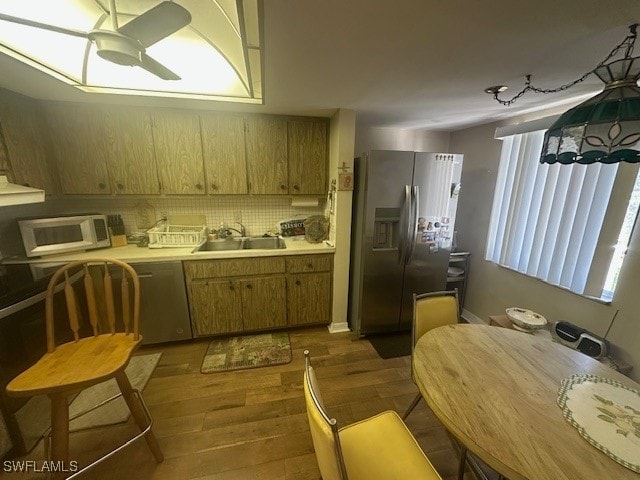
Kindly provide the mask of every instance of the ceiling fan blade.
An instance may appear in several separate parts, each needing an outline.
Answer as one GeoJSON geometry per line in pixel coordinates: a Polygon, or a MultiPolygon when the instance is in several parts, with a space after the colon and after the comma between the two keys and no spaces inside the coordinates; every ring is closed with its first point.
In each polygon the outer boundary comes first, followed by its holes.
{"type": "Polygon", "coordinates": [[[43,29],[55,32],[83,38],[88,38],[88,33],[80,31],[57,26],[53,25],[46,24],[31,20],[12,16],[0,13],[0,20],[3,20],[32,27],[43,29]]]}
{"type": "Polygon", "coordinates": [[[187,25],[191,22],[191,14],[183,7],[171,1],[164,1],[149,10],[134,18],[126,24],[120,27],[118,31],[123,34],[138,40],[146,48],[168,36],[187,25]]]}
{"type": "Polygon", "coordinates": [[[165,80],[180,80],[181,77],[145,53],[141,53],[140,58],[142,62],[138,65],[153,74],[165,80]]]}

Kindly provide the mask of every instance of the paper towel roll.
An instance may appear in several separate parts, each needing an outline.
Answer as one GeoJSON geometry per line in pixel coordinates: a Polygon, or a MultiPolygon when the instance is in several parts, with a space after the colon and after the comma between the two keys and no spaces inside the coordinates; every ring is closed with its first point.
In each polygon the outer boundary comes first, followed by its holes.
{"type": "Polygon", "coordinates": [[[319,207],[319,199],[316,197],[292,197],[291,207],[319,207]]]}

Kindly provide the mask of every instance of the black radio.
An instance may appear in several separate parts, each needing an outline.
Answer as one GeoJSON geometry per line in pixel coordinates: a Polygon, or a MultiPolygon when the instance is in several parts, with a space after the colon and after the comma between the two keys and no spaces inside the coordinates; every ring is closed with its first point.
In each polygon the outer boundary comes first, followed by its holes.
{"type": "Polygon", "coordinates": [[[551,334],[558,342],[592,357],[599,359],[607,356],[609,349],[609,342],[606,340],[592,333],[569,322],[563,321],[559,321],[554,324],[551,329],[551,334]]]}

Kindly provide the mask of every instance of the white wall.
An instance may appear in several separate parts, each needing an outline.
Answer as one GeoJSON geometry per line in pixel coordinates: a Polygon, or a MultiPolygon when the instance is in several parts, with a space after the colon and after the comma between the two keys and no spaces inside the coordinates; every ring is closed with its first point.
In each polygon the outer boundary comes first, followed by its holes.
{"type": "MultiPolygon", "coordinates": [[[[465,154],[461,190],[456,226],[459,250],[466,250],[472,253],[465,310],[488,322],[488,315],[504,313],[505,308],[516,306],[532,309],[552,321],[567,320],[604,337],[610,327],[607,338],[612,344],[614,357],[634,366],[631,377],[640,380],[640,298],[637,287],[640,276],[640,228],[635,229],[620,277],[614,300],[611,305],[606,305],[566,291],[484,260],[487,233],[501,149],[501,141],[493,139],[495,128],[507,122],[475,127],[451,133],[450,150],[465,154]]],[[[512,120],[508,123],[514,123],[557,113],[549,111],[512,120]]]]}
{"type": "MultiPolygon", "coordinates": [[[[337,189],[334,194],[334,211],[332,215],[328,212],[330,220],[330,239],[335,245],[333,287],[332,321],[329,327],[331,332],[349,331],[347,321],[350,247],[352,196],[352,191],[337,189]]],[[[337,186],[339,173],[353,172],[355,125],[355,111],[341,109],[331,118],[330,131],[329,171],[328,179],[330,188],[333,181],[337,186]]],[[[331,209],[329,204],[326,209],[331,209]]]]}

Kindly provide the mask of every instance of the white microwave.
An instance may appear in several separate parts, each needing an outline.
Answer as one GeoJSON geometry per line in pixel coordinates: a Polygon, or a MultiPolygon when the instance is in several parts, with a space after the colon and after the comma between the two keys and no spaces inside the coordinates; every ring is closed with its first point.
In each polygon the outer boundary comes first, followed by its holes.
{"type": "Polygon", "coordinates": [[[25,219],[18,222],[26,254],[29,257],[42,256],[68,252],[102,248],[111,246],[105,215],[93,214],[89,215],[79,215],[44,218],[25,219]]]}

